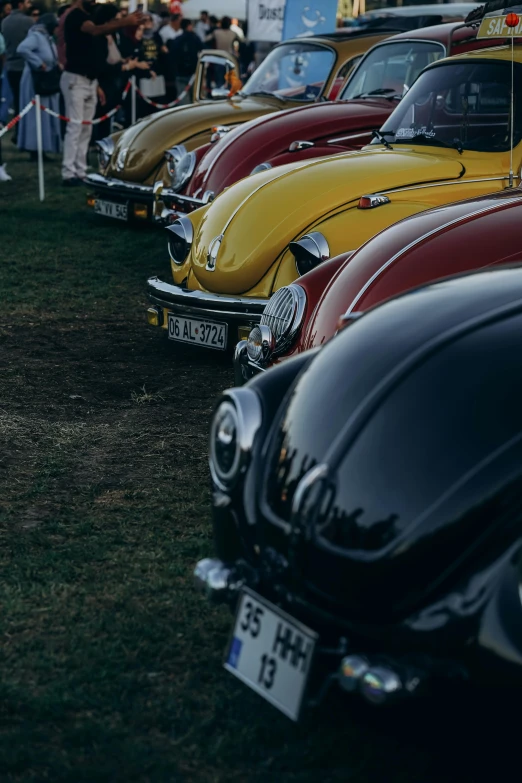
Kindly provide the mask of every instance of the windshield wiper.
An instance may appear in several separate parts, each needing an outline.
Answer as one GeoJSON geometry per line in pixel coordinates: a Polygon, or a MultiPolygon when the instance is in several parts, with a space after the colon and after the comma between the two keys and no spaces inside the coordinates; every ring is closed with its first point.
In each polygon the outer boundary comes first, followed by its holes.
{"type": "Polygon", "coordinates": [[[363,93],[353,96],[352,100],[376,96],[385,96],[389,95],[386,100],[392,100],[397,97],[400,98],[402,97],[392,88],[378,88],[369,92],[363,93]],[[393,93],[390,95],[388,94],[393,93]]]}
{"type": "Polygon", "coordinates": [[[284,102],[284,98],[274,93],[267,90],[259,90],[247,93],[242,91],[237,93],[243,97],[261,96],[265,96],[277,99],[284,102]]]}
{"type": "Polygon", "coordinates": [[[395,135],[395,132],[389,131],[382,132],[379,130],[372,130],[371,133],[372,137],[375,138],[383,144],[386,148],[391,150],[393,149],[391,145],[386,138],[387,135],[395,135]]]}

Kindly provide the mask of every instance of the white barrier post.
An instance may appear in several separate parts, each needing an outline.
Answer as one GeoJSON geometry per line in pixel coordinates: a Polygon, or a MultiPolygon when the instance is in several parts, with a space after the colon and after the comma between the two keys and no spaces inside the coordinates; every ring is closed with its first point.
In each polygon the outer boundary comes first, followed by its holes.
{"type": "Polygon", "coordinates": [[[131,78],[131,124],[134,124],[136,121],[136,78],[134,74],[131,78]]]}
{"type": "Polygon", "coordinates": [[[43,201],[45,197],[44,182],[43,159],[43,150],[41,116],[41,108],[40,95],[36,94],[35,97],[36,121],[37,148],[38,162],[39,195],[40,201],[43,201]]]}

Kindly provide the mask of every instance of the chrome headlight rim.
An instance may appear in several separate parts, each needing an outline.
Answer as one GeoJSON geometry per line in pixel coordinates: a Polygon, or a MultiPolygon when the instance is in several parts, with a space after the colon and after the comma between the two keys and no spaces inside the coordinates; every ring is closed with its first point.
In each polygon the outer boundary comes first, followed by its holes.
{"type": "Polygon", "coordinates": [[[192,246],[194,233],[192,223],[188,217],[182,216],[166,227],[166,229],[169,233],[168,246],[169,255],[172,262],[178,266],[182,266],[185,262],[190,252],[192,246]]]}
{"type": "Polygon", "coordinates": [[[188,152],[184,144],[179,144],[165,151],[164,155],[167,162],[167,169],[171,182],[171,188],[177,192],[183,188],[194,172],[197,161],[195,151],[188,152]]]}
{"type": "Polygon", "coordinates": [[[253,170],[249,174],[252,175],[265,171],[269,170],[273,168],[272,164],[268,161],[265,161],[255,166],[253,170]]]}
{"type": "Polygon", "coordinates": [[[106,169],[110,162],[115,149],[115,144],[113,139],[109,136],[95,142],[98,155],[98,160],[100,169],[106,169]]]}
{"type": "Polygon", "coordinates": [[[262,425],[262,410],[260,398],[253,390],[246,388],[235,388],[224,393],[217,405],[211,422],[210,433],[209,462],[210,470],[213,482],[223,491],[229,491],[233,489],[244,475],[249,465],[256,435],[262,425]],[[235,450],[231,464],[228,469],[224,469],[218,454],[219,429],[222,425],[226,415],[230,416],[235,428],[235,450]]]}
{"type": "Polygon", "coordinates": [[[294,256],[297,272],[302,276],[330,258],[330,249],[326,238],[321,232],[313,231],[303,235],[297,240],[289,243],[289,250],[294,256]]]}
{"type": "Polygon", "coordinates": [[[250,353],[247,346],[247,354],[252,362],[264,367],[272,359],[286,352],[295,341],[302,327],[306,310],[307,298],[305,290],[298,284],[293,283],[279,289],[270,299],[261,317],[259,326],[252,329],[249,336],[249,340],[252,335],[252,344],[258,334],[254,334],[257,327],[260,332],[261,354],[257,359],[253,358],[256,352],[251,348],[250,353]],[[291,308],[291,313],[283,330],[276,328],[281,318],[281,313],[284,306],[291,308]],[[288,293],[291,297],[291,302],[288,301],[288,293]],[[286,306],[284,301],[285,297],[287,301],[286,306]]]}

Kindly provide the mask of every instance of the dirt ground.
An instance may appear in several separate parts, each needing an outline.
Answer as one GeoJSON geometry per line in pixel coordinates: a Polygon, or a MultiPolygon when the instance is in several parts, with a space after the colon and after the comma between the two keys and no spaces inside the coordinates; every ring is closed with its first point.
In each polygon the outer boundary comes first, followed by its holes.
{"type": "Polygon", "coordinates": [[[60,191],[58,161],[46,167],[47,201],[38,203],[34,167],[9,147],[7,157],[14,180],[0,189],[0,719],[0,781],[152,781],[261,781],[374,783],[471,783],[478,780],[503,780],[511,766],[510,750],[518,748],[518,715],[479,700],[470,705],[435,702],[390,712],[377,712],[335,695],[296,726],[227,674],[220,664],[232,617],[225,609],[209,606],[193,587],[191,573],[197,558],[211,554],[207,454],[208,423],[217,395],[233,381],[229,357],[174,348],[145,324],[144,281],[149,274],[169,274],[162,233],[99,221],[84,206],[84,193],[60,191]]]}

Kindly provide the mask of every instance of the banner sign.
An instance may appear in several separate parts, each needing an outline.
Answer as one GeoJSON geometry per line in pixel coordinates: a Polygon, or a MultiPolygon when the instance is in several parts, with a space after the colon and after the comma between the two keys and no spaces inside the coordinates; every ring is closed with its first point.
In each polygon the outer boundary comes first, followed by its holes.
{"type": "Polygon", "coordinates": [[[484,18],[481,23],[477,36],[478,39],[517,37],[522,35],[522,16],[518,17],[518,22],[515,26],[511,26],[506,23],[507,18],[515,15],[504,15],[494,17],[484,18]]]}
{"type": "Polygon", "coordinates": [[[282,38],[282,34],[285,6],[285,0],[248,0],[248,38],[252,41],[257,41],[280,42],[282,38]]]}
{"type": "Polygon", "coordinates": [[[336,17],[338,0],[286,0],[286,5],[284,17],[283,34],[282,39],[286,40],[289,38],[330,33],[336,30],[336,17]]]}

